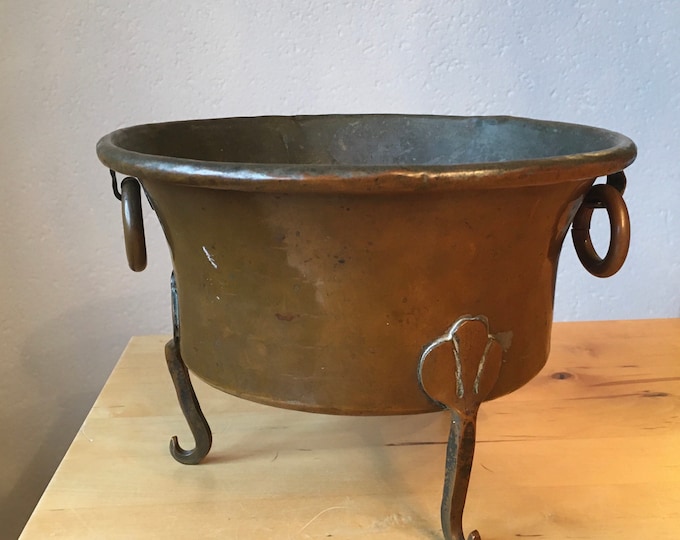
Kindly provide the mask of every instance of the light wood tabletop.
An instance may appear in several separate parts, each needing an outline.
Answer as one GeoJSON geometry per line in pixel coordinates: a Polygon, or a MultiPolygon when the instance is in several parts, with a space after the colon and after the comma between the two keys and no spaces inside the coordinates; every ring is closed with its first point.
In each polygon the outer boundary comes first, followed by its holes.
{"type": "MultiPolygon", "coordinates": [[[[215,436],[212,451],[200,466],[177,464],[168,453],[169,438],[177,433],[181,444],[192,447],[193,441],[179,408],[162,352],[167,336],[133,337],[76,437],[23,532],[21,540],[53,538],[274,539],[442,539],[439,515],[449,417],[445,412],[424,415],[364,418],[320,415],[272,408],[232,397],[193,379],[199,399],[215,436]]],[[[464,520],[466,532],[476,527],[484,540],[520,538],[561,539],[680,539],[680,319],[662,320],[564,323],[554,324],[551,357],[537,378],[514,393],[482,405],[478,419],[477,446],[464,520]]]]}

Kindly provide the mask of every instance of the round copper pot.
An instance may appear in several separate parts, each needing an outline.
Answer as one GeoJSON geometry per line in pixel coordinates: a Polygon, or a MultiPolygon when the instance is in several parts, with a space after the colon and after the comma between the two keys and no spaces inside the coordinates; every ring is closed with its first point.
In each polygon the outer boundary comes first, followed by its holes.
{"type": "MultiPolygon", "coordinates": [[[[618,173],[633,161],[637,150],[631,140],[617,133],[585,126],[508,117],[448,117],[393,115],[316,116],[235,118],[146,125],[118,130],[101,139],[96,148],[101,161],[111,169],[138,178],[158,216],[171,250],[178,296],[181,356],[194,373],[215,387],[235,395],[272,405],[328,413],[357,414],[402,414],[440,410],[440,405],[425,394],[418,379],[418,366],[423,350],[465,314],[483,315],[504,352],[500,373],[487,399],[498,397],[523,385],[539,371],[548,357],[557,264],[563,241],[580,207],[579,244],[596,265],[587,232],[593,207],[608,205],[613,230],[612,246],[599,275],[610,275],[625,259],[627,223],[606,201],[588,199],[595,178],[618,173]]],[[[126,235],[132,267],[143,268],[141,214],[133,196],[126,217],[126,235]]]]}

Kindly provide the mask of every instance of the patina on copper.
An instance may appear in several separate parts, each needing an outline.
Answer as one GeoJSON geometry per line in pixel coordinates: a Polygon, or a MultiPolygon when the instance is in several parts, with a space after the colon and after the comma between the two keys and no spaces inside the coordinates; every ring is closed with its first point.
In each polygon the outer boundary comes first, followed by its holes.
{"type": "MultiPolygon", "coordinates": [[[[540,370],[548,356],[557,262],[566,233],[574,221],[573,240],[584,266],[595,275],[609,276],[623,264],[629,243],[628,217],[621,195],[626,183],[621,171],[634,160],[636,148],[630,139],[610,131],[577,125],[508,117],[449,117],[394,115],[339,115],[216,119],[137,126],[112,132],[98,142],[98,156],[109,168],[138,179],[159,218],[171,250],[176,287],[176,331],[168,364],[185,366],[218,389],[262,403],[317,412],[347,414],[405,414],[450,409],[453,417],[442,511],[445,538],[463,538],[460,523],[474,447],[475,416],[480,403],[520,388],[540,370]],[[603,259],[594,251],[589,234],[591,213],[598,207],[606,207],[611,223],[611,246],[603,259]],[[453,346],[454,366],[426,353],[432,344],[453,346]],[[481,342],[489,344],[491,356],[459,353],[477,348],[481,342]],[[484,336],[471,337],[467,328],[484,320],[484,336]],[[592,186],[597,178],[606,176],[609,184],[592,186]]],[[[199,405],[190,398],[183,409],[198,441],[195,451],[172,451],[176,458],[195,463],[205,455],[207,424],[194,414],[199,405]]],[[[139,269],[141,213],[131,213],[126,225],[126,244],[132,269],[139,269]]],[[[181,402],[190,384],[188,376],[174,378],[181,402]]],[[[131,190],[130,209],[137,208],[142,196],[131,190]]]]}

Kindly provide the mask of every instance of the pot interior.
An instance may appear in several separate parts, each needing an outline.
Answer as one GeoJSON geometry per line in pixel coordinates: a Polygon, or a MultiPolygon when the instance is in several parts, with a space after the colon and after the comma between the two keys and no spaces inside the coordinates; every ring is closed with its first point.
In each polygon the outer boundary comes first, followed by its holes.
{"type": "Polygon", "coordinates": [[[619,134],[583,126],[508,117],[457,117],[390,115],[329,115],[325,116],[261,117],[219,119],[147,125],[127,129],[114,141],[120,148],[142,154],[211,162],[264,164],[366,166],[438,166],[532,160],[570,156],[607,150],[621,143],[619,134]]]}

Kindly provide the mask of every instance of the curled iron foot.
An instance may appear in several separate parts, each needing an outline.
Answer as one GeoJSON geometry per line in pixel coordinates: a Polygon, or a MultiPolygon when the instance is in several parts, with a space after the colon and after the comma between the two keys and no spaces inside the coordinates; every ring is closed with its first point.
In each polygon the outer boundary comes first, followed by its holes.
{"type": "Polygon", "coordinates": [[[447,449],[444,486],[441,509],[442,528],[445,540],[482,540],[476,529],[466,537],[462,530],[462,517],[468,489],[475,447],[477,413],[480,405],[491,391],[499,376],[503,350],[498,340],[490,333],[487,319],[482,316],[462,316],[445,333],[427,346],[421,355],[418,374],[421,387],[431,399],[451,412],[451,425],[447,449]]]}
{"type": "Polygon", "coordinates": [[[191,383],[188,370],[180,355],[177,340],[173,339],[166,344],[165,349],[166,360],[177,394],[180,406],[194,437],[196,444],[195,448],[189,450],[182,448],[179,444],[177,436],[173,436],[170,442],[170,453],[176,461],[185,464],[198,464],[208,453],[212,444],[212,434],[209,426],[202,412],[191,383]]]}

